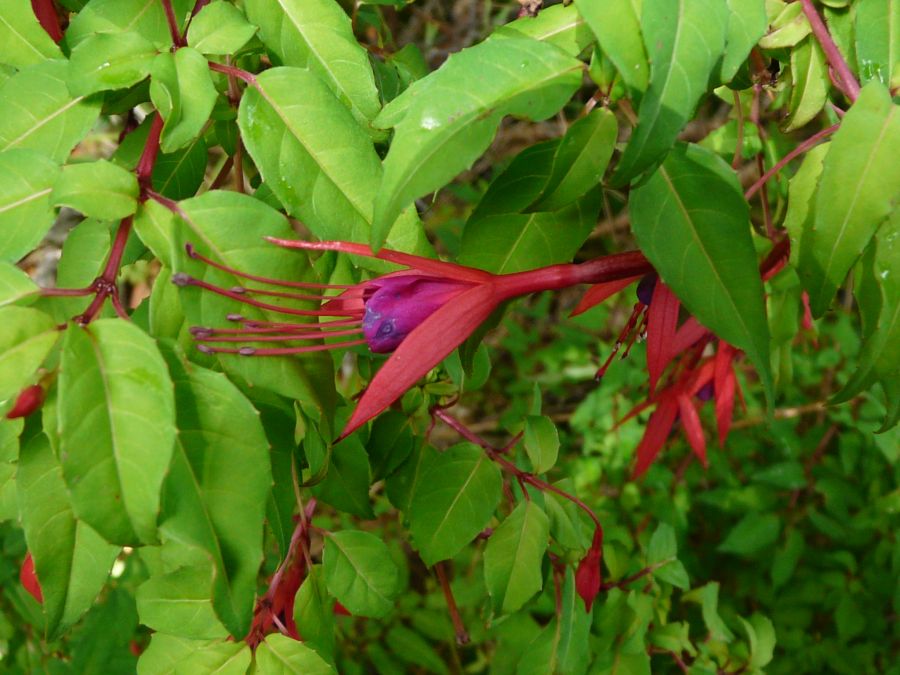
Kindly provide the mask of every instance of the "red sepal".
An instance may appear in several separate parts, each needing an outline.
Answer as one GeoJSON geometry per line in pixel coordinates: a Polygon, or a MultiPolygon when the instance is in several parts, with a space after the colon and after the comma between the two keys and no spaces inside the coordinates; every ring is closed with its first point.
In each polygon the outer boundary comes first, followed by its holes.
{"type": "Polygon", "coordinates": [[[333,614],[341,616],[353,616],[339,601],[335,601],[333,609],[333,614]]]}
{"type": "Polygon", "coordinates": [[[715,410],[717,425],[717,430],[720,447],[723,447],[729,432],[732,421],[736,388],[736,379],[733,368],[733,360],[737,352],[732,346],[720,340],[714,361],[715,410]]]}
{"type": "Polygon", "coordinates": [[[687,439],[695,454],[700,460],[705,467],[708,466],[706,450],[706,442],[699,416],[690,397],[685,394],[678,395],[678,405],[681,421],[684,428],[687,439]]]}
{"type": "Polygon", "coordinates": [[[44,389],[39,385],[31,385],[21,391],[12,409],[5,415],[9,419],[13,419],[27,417],[40,408],[44,400],[44,389]]]}
{"type": "Polygon", "coordinates": [[[654,390],[659,379],[668,364],[676,353],[673,349],[674,338],[676,333],[679,308],[680,304],[679,300],[660,279],[656,284],[648,310],[647,341],[647,361],[650,391],[654,390]]]}
{"type": "Polygon", "coordinates": [[[34,562],[30,552],[28,552],[21,566],[19,578],[24,589],[36,599],[39,603],[43,603],[42,591],[35,571],[34,562]]]}
{"type": "Polygon", "coordinates": [[[660,400],[658,406],[649,419],[644,435],[636,450],[636,463],[633,475],[636,478],[642,475],[649,467],[655,459],[665,443],[669,435],[678,411],[678,403],[673,395],[665,395],[660,400]]]}
{"type": "Polygon", "coordinates": [[[576,316],[594,307],[641,278],[640,276],[635,276],[624,279],[596,284],[590,287],[575,308],[570,314],[570,318],[576,316]]]}
{"type": "Polygon", "coordinates": [[[52,0],[31,0],[32,9],[35,16],[42,27],[53,40],[58,43],[62,40],[63,36],[59,21],[59,17],[53,4],[52,0]]]}
{"type": "Polygon", "coordinates": [[[579,563],[575,575],[575,586],[577,594],[584,600],[586,612],[590,612],[594,600],[600,591],[602,579],[601,563],[602,557],[602,546],[603,532],[599,525],[595,530],[592,545],[584,557],[579,563]]]}

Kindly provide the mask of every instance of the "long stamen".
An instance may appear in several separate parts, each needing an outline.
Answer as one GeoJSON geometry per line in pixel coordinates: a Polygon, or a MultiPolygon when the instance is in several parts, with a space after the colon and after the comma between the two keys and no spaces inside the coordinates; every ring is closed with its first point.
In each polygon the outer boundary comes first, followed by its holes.
{"type": "Polygon", "coordinates": [[[361,334],[362,328],[333,331],[317,331],[304,333],[240,335],[227,335],[223,336],[216,333],[194,333],[195,341],[206,343],[213,342],[275,342],[284,341],[315,340],[361,334]]]}
{"type": "Polygon", "coordinates": [[[298,300],[320,301],[327,300],[331,300],[340,296],[336,295],[320,295],[300,294],[283,291],[276,291],[240,286],[235,286],[228,289],[232,292],[241,295],[247,294],[254,295],[261,295],[286,298],[298,300]]]}
{"type": "Polygon", "coordinates": [[[363,324],[361,320],[341,320],[328,322],[300,324],[290,323],[246,322],[244,328],[218,328],[199,326],[189,328],[191,334],[196,337],[206,337],[216,335],[255,335],[269,333],[283,333],[293,331],[300,331],[321,328],[323,333],[332,334],[337,333],[330,328],[359,327],[363,324]]]}
{"type": "Polygon", "coordinates": [[[212,347],[206,344],[201,344],[197,345],[198,350],[207,353],[226,353],[239,354],[245,356],[269,356],[288,355],[337,349],[347,348],[366,344],[366,339],[360,339],[339,343],[315,345],[301,347],[285,348],[272,348],[258,349],[251,347],[232,348],[212,347]]]}
{"type": "Polygon", "coordinates": [[[191,257],[217,269],[224,271],[239,277],[279,286],[295,288],[316,289],[347,289],[352,287],[351,285],[335,284],[323,284],[307,282],[293,282],[278,280],[250,274],[230,267],[212,260],[197,252],[193,245],[189,243],[184,246],[187,254],[191,257]]]}
{"type": "Polygon", "coordinates": [[[171,277],[172,282],[180,287],[189,286],[195,286],[222,296],[259,308],[285,314],[301,316],[328,316],[359,317],[363,315],[361,310],[334,311],[314,310],[303,310],[284,307],[258,301],[241,294],[208,283],[190,276],[184,273],[176,273],[171,277]]]}
{"type": "MultiPolygon", "coordinates": [[[[599,382],[605,374],[612,361],[632,332],[639,318],[646,308],[643,304],[637,303],[634,307],[630,316],[625,326],[619,336],[610,354],[595,374],[595,380],[599,382]]],[[[628,343],[623,358],[627,355],[634,341],[634,336],[628,343]]]]}

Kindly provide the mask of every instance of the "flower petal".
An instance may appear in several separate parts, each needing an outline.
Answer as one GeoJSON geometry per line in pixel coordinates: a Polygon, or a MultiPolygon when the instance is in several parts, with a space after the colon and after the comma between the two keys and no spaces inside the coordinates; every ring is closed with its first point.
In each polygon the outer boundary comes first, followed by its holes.
{"type": "Polygon", "coordinates": [[[456,297],[438,309],[413,330],[393,353],[372,380],[365,392],[338,440],[342,439],[388,407],[467,338],[491,313],[500,301],[493,284],[480,284],[456,297]]]}
{"type": "Polygon", "coordinates": [[[299,240],[288,240],[265,236],[266,240],[283,247],[307,250],[334,250],[350,254],[379,259],[398,264],[420,271],[448,278],[476,283],[483,283],[495,277],[490,273],[479,269],[382,248],[374,254],[369,246],[355,243],[339,241],[330,241],[310,242],[299,240]]]}

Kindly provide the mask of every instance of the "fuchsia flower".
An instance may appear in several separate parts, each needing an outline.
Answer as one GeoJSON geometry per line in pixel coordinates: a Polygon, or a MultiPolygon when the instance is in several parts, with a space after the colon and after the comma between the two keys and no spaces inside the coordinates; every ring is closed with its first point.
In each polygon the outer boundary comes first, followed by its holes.
{"type": "Polygon", "coordinates": [[[374,254],[368,246],[338,241],[308,242],[268,238],[271,242],[284,247],[316,251],[331,250],[388,261],[408,268],[354,285],[332,285],[272,280],[228,268],[205,257],[188,246],[191,257],[242,278],[302,291],[271,291],[249,287],[221,288],[179,272],[172,279],[179,286],[196,286],[252,306],[304,319],[306,323],[251,321],[236,313],[228,316],[242,327],[225,329],[196,327],[191,330],[202,351],[210,353],[234,353],[248,356],[285,355],[364,345],[376,353],[394,352],[372,380],[341,434],[342,439],[388,407],[456,348],[504,301],[534,292],[558,289],[582,283],[602,284],[637,277],[653,269],[640,252],[619,253],[580,264],[557,265],[514,274],[495,275],[479,269],[384,249],[374,254]],[[257,299],[261,296],[320,301],[319,309],[306,310],[283,307],[257,299]],[[264,346],[272,343],[311,342],[300,346],[264,346]],[[332,338],[350,338],[339,342],[325,342],[332,338]]]}

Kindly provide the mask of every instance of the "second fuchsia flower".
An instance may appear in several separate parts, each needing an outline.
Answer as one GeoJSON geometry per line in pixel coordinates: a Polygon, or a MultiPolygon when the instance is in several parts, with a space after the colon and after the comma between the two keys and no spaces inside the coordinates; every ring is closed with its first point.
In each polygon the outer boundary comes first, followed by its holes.
{"type": "Polygon", "coordinates": [[[479,269],[384,249],[374,254],[368,246],[344,242],[307,242],[269,238],[271,242],[284,247],[321,251],[334,250],[349,254],[376,258],[408,268],[354,285],[334,285],[276,281],[228,268],[203,256],[188,246],[191,257],[241,278],[293,289],[300,291],[274,291],[245,286],[224,289],[182,273],[173,275],[174,284],[195,286],[259,308],[304,319],[304,323],[247,320],[239,314],[228,315],[240,328],[216,329],[197,326],[191,330],[202,351],[213,353],[234,353],[247,356],[283,355],[363,345],[376,353],[393,352],[369,384],[341,435],[341,439],[384,410],[461,344],[504,301],[535,292],[583,284],[623,283],[653,270],[641,252],[620,253],[580,264],[556,265],[515,274],[495,275],[479,269]],[[279,306],[260,299],[265,296],[320,301],[319,309],[305,310],[279,306]],[[312,342],[298,346],[266,346],[292,342],[312,342]],[[342,338],[337,342],[325,342],[332,338],[342,338]]]}

